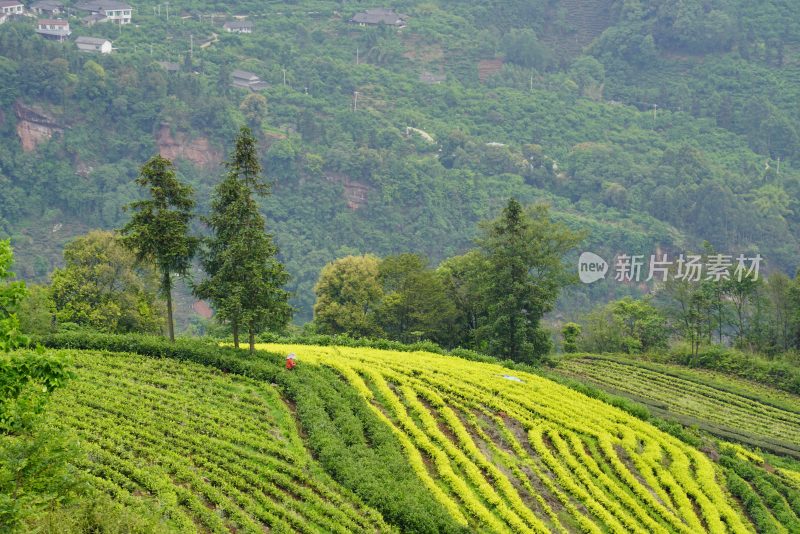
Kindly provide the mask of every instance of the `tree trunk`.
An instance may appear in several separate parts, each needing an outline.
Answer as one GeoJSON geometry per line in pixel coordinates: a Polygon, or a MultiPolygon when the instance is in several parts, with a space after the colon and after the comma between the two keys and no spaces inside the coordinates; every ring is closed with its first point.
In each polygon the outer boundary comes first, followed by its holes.
{"type": "Polygon", "coordinates": [[[249,343],[250,351],[251,353],[255,351],[255,336],[254,325],[250,322],[249,329],[249,343]]]}
{"type": "Polygon", "coordinates": [[[173,310],[171,290],[171,280],[168,272],[164,274],[164,279],[163,283],[165,291],[167,302],[167,312],[168,332],[170,341],[174,343],[175,337],[174,333],[173,310]]]}
{"type": "Polygon", "coordinates": [[[233,323],[232,321],[232,326],[234,345],[237,350],[240,346],[239,335],[239,326],[238,321],[234,321],[233,323]]]}

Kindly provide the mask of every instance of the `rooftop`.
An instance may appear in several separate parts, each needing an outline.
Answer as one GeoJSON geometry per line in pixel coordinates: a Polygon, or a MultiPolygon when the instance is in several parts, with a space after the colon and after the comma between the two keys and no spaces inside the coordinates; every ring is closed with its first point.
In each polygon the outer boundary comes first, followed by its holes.
{"type": "Polygon", "coordinates": [[[0,8],[7,7],[13,7],[17,6],[24,5],[22,2],[15,0],[0,0],[0,8]]]}
{"type": "Polygon", "coordinates": [[[351,21],[356,23],[365,24],[382,24],[400,26],[404,24],[407,17],[406,15],[395,13],[392,9],[382,8],[372,8],[360,13],[355,14],[351,21]]]}
{"type": "Polygon", "coordinates": [[[29,6],[33,9],[44,9],[48,10],[57,9],[61,9],[65,6],[63,3],[57,0],[39,0],[33,3],[29,6]]]}
{"type": "Polygon", "coordinates": [[[67,26],[70,24],[66,20],[58,19],[40,19],[36,22],[40,25],[50,25],[63,26],[67,26]]]}
{"type": "Polygon", "coordinates": [[[75,4],[75,8],[80,10],[89,11],[118,10],[131,10],[132,6],[126,3],[115,0],[85,0],[75,4]]]}
{"type": "Polygon", "coordinates": [[[240,70],[234,70],[231,74],[232,77],[242,79],[257,81],[259,78],[257,75],[251,72],[240,70]]]}
{"type": "Polygon", "coordinates": [[[97,45],[102,45],[107,42],[111,42],[110,40],[102,38],[97,38],[84,36],[80,36],[75,39],[76,44],[97,45]]]}
{"type": "Polygon", "coordinates": [[[224,27],[228,28],[236,29],[251,28],[254,26],[252,22],[246,21],[242,21],[236,20],[238,21],[231,21],[225,22],[224,27]]]}

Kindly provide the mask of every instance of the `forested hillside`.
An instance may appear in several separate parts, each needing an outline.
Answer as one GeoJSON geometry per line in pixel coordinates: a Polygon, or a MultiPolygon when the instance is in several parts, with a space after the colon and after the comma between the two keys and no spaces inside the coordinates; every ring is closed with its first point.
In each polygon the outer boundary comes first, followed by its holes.
{"type": "MultiPolygon", "coordinates": [[[[317,1],[278,2],[169,2],[134,2],[133,24],[84,26],[73,16],[73,34],[111,38],[115,50],[109,55],[80,53],[73,41],[47,42],[34,32],[35,18],[12,19],[0,27],[0,237],[12,237],[19,275],[41,281],[60,263],[64,242],[93,228],[119,228],[127,218],[120,208],[139,196],[134,180],[141,165],[157,151],[176,162],[180,177],[196,187],[200,211],[208,211],[211,192],[223,173],[222,161],[240,124],[248,124],[257,132],[263,165],[274,192],[260,205],[288,270],[300,321],[310,318],[314,283],[323,264],[346,254],[420,252],[436,262],[470,248],[477,221],[496,216],[509,197],[551,203],[555,219],[589,232],[583,247],[604,255],[700,250],[704,241],[729,254],[761,252],[769,268],[795,274],[800,243],[798,100],[800,93],[800,16],[792,1],[670,0],[643,2],[601,0],[469,2],[457,0],[403,1],[387,5],[317,1]],[[405,27],[363,26],[348,22],[356,13],[372,7],[390,7],[406,17],[405,27]],[[239,69],[253,74],[265,83],[248,89],[231,86],[232,74],[239,69]],[[236,15],[254,24],[252,34],[228,33],[222,26],[236,15]]],[[[607,298],[642,290],[632,285],[600,284],[567,294],[560,307],[567,311],[589,296],[607,298]]]]}

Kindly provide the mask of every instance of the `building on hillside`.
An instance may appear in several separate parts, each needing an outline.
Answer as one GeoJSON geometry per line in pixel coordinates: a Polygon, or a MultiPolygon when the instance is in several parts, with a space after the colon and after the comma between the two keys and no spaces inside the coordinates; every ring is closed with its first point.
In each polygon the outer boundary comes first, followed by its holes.
{"type": "Polygon", "coordinates": [[[100,13],[95,13],[86,16],[81,19],[84,25],[90,27],[97,23],[108,22],[108,18],[104,14],[100,13]]]}
{"type": "Polygon", "coordinates": [[[226,32],[230,33],[234,33],[249,34],[253,32],[254,25],[252,22],[241,20],[234,21],[229,21],[224,23],[223,28],[226,32]]]}
{"type": "Polygon", "coordinates": [[[251,72],[240,70],[234,70],[231,74],[231,85],[238,88],[248,89],[252,91],[260,91],[269,87],[269,84],[263,81],[255,74],[251,72]]]}
{"type": "Polygon", "coordinates": [[[52,18],[65,12],[65,9],[63,3],[57,0],[38,0],[30,5],[30,11],[35,14],[52,18]]]}
{"type": "Polygon", "coordinates": [[[45,38],[55,40],[62,41],[68,37],[71,33],[69,24],[67,21],[59,19],[38,19],[36,32],[45,38]]]}
{"type": "Polygon", "coordinates": [[[162,61],[158,61],[157,64],[163,68],[163,69],[169,73],[175,73],[181,71],[180,64],[176,62],[162,61]]]}
{"type": "Polygon", "coordinates": [[[407,15],[396,13],[393,9],[383,8],[373,8],[354,15],[350,22],[361,26],[374,25],[382,25],[393,26],[399,28],[405,27],[407,19],[407,15]]]}
{"type": "Polygon", "coordinates": [[[132,6],[126,3],[115,0],[85,0],[75,4],[75,8],[81,11],[88,12],[89,16],[84,19],[87,24],[91,25],[97,22],[111,22],[123,25],[131,23],[132,13],[132,6]]]}
{"type": "Polygon", "coordinates": [[[16,0],[0,0],[0,24],[4,23],[12,17],[22,15],[25,9],[24,5],[20,2],[16,0]]]}
{"type": "Polygon", "coordinates": [[[112,52],[112,42],[108,39],[80,36],[75,41],[79,50],[86,52],[98,52],[104,54],[108,54],[112,52]]]}
{"type": "Polygon", "coordinates": [[[435,73],[428,71],[423,71],[419,76],[419,81],[426,84],[432,85],[441,83],[446,81],[446,75],[442,73],[435,73]]]}
{"type": "Polygon", "coordinates": [[[259,77],[255,74],[251,72],[240,70],[235,70],[231,73],[232,85],[236,87],[249,88],[251,84],[255,83],[260,81],[259,77]]]}

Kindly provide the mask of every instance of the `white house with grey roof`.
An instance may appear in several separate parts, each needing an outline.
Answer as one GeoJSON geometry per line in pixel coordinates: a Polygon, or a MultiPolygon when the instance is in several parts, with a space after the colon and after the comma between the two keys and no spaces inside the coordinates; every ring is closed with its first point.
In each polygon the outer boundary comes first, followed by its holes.
{"type": "Polygon", "coordinates": [[[386,25],[400,28],[405,27],[407,19],[407,15],[396,13],[393,9],[385,8],[372,8],[360,13],[356,13],[350,21],[361,26],[374,25],[386,25]]]}
{"type": "Polygon", "coordinates": [[[98,52],[104,54],[108,54],[112,52],[112,41],[108,40],[108,39],[80,36],[75,41],[79,50],[86,52],[98,52]]]}
{"type": "Polygon", "coordinates": [[[24,4],[16,0],[0,0],[0,25],[13,16],[19,16],[23,14],[25,9],[24,4]]]}
{"type": "Polygon", "coordinates": [[[95,19],[94,22],[106,21],[123,25],[131,23],[133,7],[126,3],[115,0],[85,0],[75,4],[75,9],[89,13],[88,18],[95,19]]]}
{"type": "Polygon", "coordinates": [[[37,22],[37,27],[36,32],[40,35],[47,39],[62,41],[71,35],[69,23],[67,21],[59,19],[39,19],[37,22]]]}
{"type": "Polygon", "coordinates": [[[233,21],[229,21],[224,23],[223,28],[226,32],[233,33],[240,33],[249,34],[253,32],[254,25],[252,22],[244,20],[237,20],[233,21]]]}

